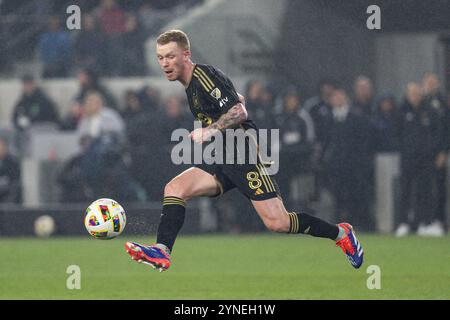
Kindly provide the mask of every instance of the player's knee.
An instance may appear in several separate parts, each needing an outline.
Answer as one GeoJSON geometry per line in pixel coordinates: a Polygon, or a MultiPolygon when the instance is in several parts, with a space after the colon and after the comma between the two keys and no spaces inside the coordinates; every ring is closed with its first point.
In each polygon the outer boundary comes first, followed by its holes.
{"type": "Polygon", "coordinates": [[[165,197],[170,196],[175,197],[186,200],[187,197],[185,189],[182,184],[176,178],[168,183],[167,183],[164,189],[164,195],[165,197]]]}

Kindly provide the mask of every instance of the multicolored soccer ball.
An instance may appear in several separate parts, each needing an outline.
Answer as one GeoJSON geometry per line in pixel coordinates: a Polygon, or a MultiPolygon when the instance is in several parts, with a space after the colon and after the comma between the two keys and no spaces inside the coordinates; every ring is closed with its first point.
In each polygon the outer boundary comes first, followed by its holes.
{"type": "Polygon", "coordinates": [[[117,202],[111,199],[103,198],[95,201],[86,209],[85,226],[88,232],[95,238],[105,240],[114,238],[120,235],[123,231],[126,224],[126,215],[122,206],[117,202]]]}

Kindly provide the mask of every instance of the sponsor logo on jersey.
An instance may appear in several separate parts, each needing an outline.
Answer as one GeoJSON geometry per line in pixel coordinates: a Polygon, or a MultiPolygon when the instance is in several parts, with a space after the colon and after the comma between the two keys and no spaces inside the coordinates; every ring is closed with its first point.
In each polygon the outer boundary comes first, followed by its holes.
{"type": "Polygon", "coordinates": [[[220,107],[223,107],[228,101],[228,97],[224,97],[226,98],[220,99],[219,103],[220,107]]]}

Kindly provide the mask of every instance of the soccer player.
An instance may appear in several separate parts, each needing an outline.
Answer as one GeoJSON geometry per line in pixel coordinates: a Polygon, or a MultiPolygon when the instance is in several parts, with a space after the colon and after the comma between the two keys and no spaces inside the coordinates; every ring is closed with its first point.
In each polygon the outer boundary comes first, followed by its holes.
{"type": "MultiPolygon", "coordinates": [[[[224,193],[235,187],[251,201],[256,211],[268,229],[276,232],[308,234],[312,236],[331,239],[343,250],[353,267],[358,268],[363,264],[363,250],[355,235],[352,227],[349,223],[332,224],[303,212],[286,211],[276,182],[268,173],[264,162],[259,157],[256,162],[241,164],[205,164],[195,165],[174,178],[165,186],[162,213],[157,232],[156,244],[148,246],[132,242],[125,243],[125,249],[135,261],[148,264],[161,271],[166,270],[171,266],[170,257],[176,237],[184,222],[186,202],[195,197],[205,196],[214,197],[224,193]]],[[[211,66],[193,63],[191,59],[190,43],[186,34],[179,30],[169,30],[158,36],[156,52],[160,67],[169,81],[178,81],[185,87],[190,109],[196,119],[202,121],[202,127],[191,131],[190,136],[195,143],[201,144],[217,134],[226,130],[240,128],[246,130],[257,127],[249,118],[245,106],[245,98],[236,92],[232,82],[219,70],[211,66]]]]}

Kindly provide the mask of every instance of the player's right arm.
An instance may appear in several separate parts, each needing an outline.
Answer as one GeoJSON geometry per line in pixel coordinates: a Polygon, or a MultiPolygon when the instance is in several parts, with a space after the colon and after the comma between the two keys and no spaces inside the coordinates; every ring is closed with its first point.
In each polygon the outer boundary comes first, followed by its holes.
{"type": "Polygon", "coordinates": [[[221,131],[229,128],[233,128],[237,127],[248,119],[248,114],[244,104],[239,102],[231,108],[216,121],[206,128],[213,130],[217,130],[221,131]]]}
{"type": "Polygon", "coordinates": [[[193,131],[190,135],[194,142],[201,143],[208,140],[219,131],[224,130],[229,128],[233,128],[237,127],[241,124],[247,120],[248,114],[244,104],[239,102],[231,108],[216,121],[207,127],[203,128],[198,128],[193,131]]]}
{"type": "Polygon", "coordinates": [[[245,98],[236,92],[232,83],[220,70],[213,71],[206,67],[198,67],[194,72],[194,76],[198,79],[210,100],[212,104],[216,105],[222,113],[219,119],[205,128],[201,128],[194,130],[191,134],[192,139],[196,142],[201,143],[220,131],[230,128],[236,128],[247,120],[248,114],[245,105],[245,98]]]}

